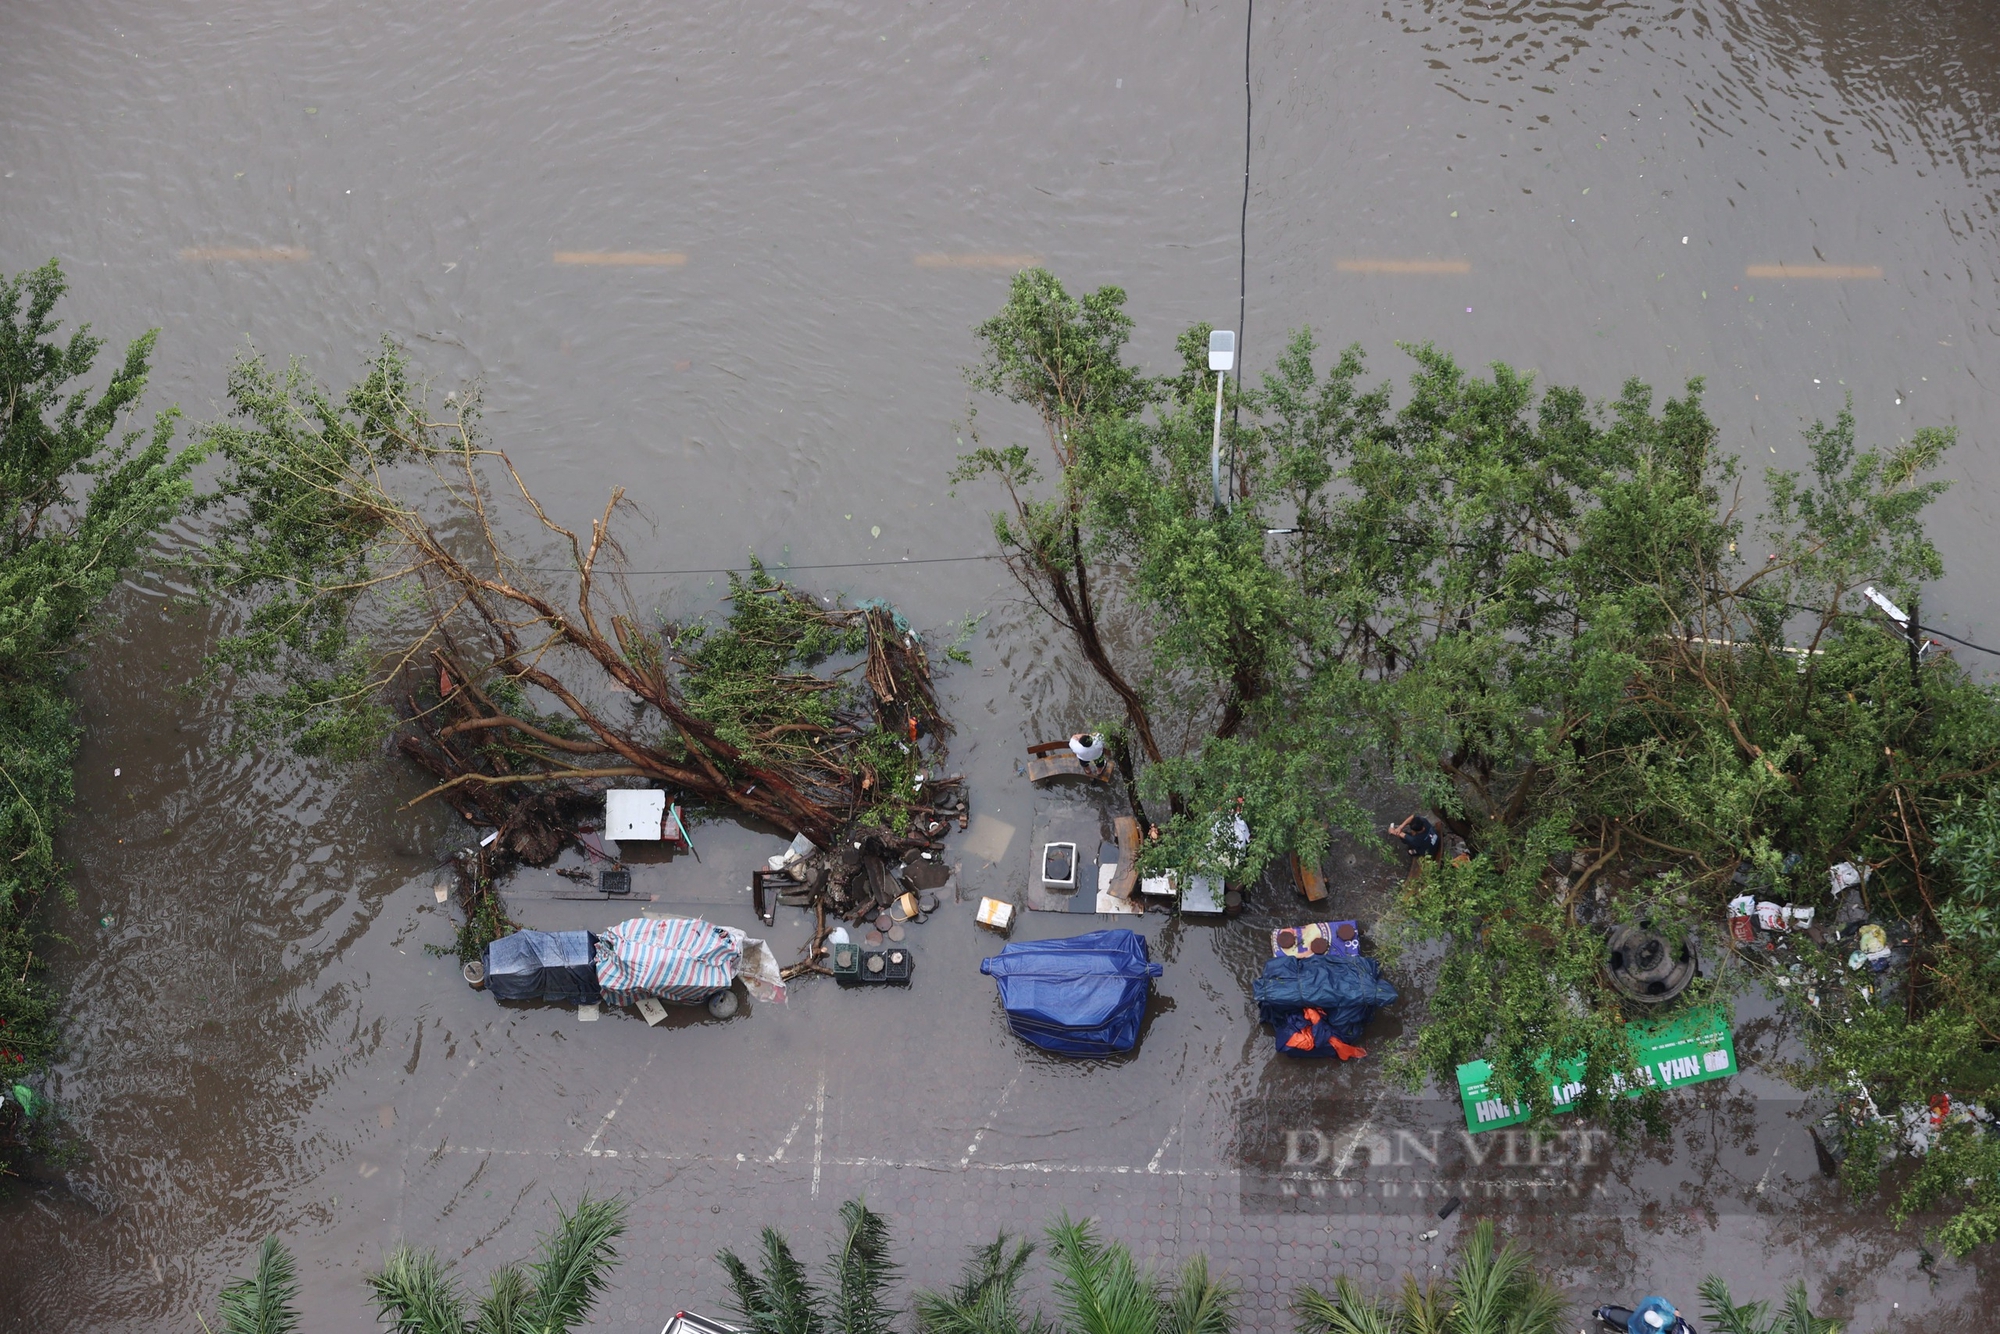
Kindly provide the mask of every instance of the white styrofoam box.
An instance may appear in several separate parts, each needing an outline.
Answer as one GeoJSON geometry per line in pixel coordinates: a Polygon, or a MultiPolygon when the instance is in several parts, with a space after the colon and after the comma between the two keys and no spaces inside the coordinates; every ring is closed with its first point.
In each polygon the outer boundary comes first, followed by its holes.
{"type": "Polygon", "coordinates": [[[657,841],[661,840],[667,805],[667,793],[654,789],[610,789],[605,792],[606,812],[606,837],[616,841],[657,841]]]}

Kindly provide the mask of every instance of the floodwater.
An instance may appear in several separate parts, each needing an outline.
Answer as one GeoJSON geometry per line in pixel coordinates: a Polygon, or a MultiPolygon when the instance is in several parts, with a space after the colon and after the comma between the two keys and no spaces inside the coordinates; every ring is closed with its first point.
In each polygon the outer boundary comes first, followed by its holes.
{"type": "MultiPolygon", "coordinates": [[[[989,560],[988,493],[945,485],[968,404],[958,371],[1021,257],[1130,292],[1137,359],[1158,368],[1187,323],[1236,324],[1240,253],[1251,374],[1302,324],[1400,376],[1395,341],[1437,341],[1471,364],[1501,358],[1606,397],[1630,374],[1667,388],[1705,376],[1712,413],[1748,466],[1800,464],[1799,427],[1853,399],[1864,440],[1888,443],[1932,422],[1961,429],[1933,527],[1950,570],[1924,609],[1959,635],[2000,647],[1990,455],[2000,248],[2000,27],[1988,2],[1258,4],[1250,33],[1250,195],[1244,211],[1244,4],[763,5],[252,3],[16,3],[0,58],[0,270],[61,257],[74,285],[65,314],[116,340],[163,328],[151,404],[214,415],[230,358],[250,346],[340,383],[387,332],[444,383],[480,382],[490,430],[554,513],[582,524],[622,485],[643,512],[620,530],[634,567],[647,596],[684,613],[709,605],[713,567],[789,559],[809,588],[888,598],[938,633],[983,612],[972,663],[946,681],[978,810],[1017,831],[995,867],[967,854],[967,885],[1009,889],[1022,877],[1034,802],[1013,770],[1020,747],[1106,710],[989,560]]],[[[587,1186],[636,1201],[628,1258],[596,1327],[648,1331],[681,1305],[716,1306],[714,1250],[780,1221],[814,1254],[836,1201],[865,1189],[909,1240],[911,1278],[938,1284],[991,1228],[1092,1211],[1149,1258],[1210,1249],[1245,1280],[1250,1326],[1280,1329],[1290,1284],[1346,1267],[1377,1283],[1442,1261],[1466,1218],[1488,1214],[1540,1244],[1584,1303],[1668,1289],[1687,1303],[1707,1271],[1760,1298],[1796,1276],[1856,1328],[1979,1328],[1980,1267],[1923,1263],[1913,1235],[1862,1222],[1819,1178],[1787,1090],[1754,1069],[1688,1116],[1677,1142],[1591,1161],[1570,1197],[1550,1156],[1441,1223],[1404,1193],[1349,1205],[1273,1204],[1237,1187],[1252,1127],[1298,1114],[1418,1178],[1457,1109],[1387,1095],[1367,1070],[1275,1071],[1246,996],[1275,904],[1230,927],[1145,925],[1169,969],[1139,1054],[1088,1068],[1028,1056],[1003,1033],[975,961],[992,947],[960,904],[919,929],[912,989],[854,995],[817,983],[729,1022],[579,1023],[559,1009],[501,1009],[423,951],[451,932],[429,889],[437,859],[465,839],[394,766],[320,767],[228,748],[227,694],[184,690],[213,625],[168,612],[156,580],[130,586],[79,685],[88,734],[69,839],[79,904],[56,913],[72,1028],[55,1088],[88,1155],[0,1206],[0,1329],[186,1330],[266,1231],[298,1250],[314,1329],[366,1325],[359,1275],[400,1239],[440,1246],[478,1281],[587,1186]]],[[[662,899],[748,926],[740,885],[772,839],[713,826],[663,880],[662,899]]],[[[523,899],[536,925],[600,926],[620,915],[599,905],[523,899]]],[[[1335,892],[1366,919],[1384,870],[1338,860],[1335,892]]],[[[982,430],[1033,442],[1030,424],[988,405],[982,430]]],[[[1748,1065],[1776,1040],[1746,1029],[1748,1065]]]]}

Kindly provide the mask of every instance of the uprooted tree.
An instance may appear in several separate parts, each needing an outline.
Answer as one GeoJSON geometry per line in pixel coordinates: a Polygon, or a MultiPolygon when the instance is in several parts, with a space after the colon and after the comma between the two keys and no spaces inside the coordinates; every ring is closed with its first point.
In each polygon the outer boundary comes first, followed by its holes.
{"type": "Polygon", "coordinates": [[[435,797],[500,832],[500,847],[530,865],[551,860],[607,779],[659,782],[692,804],[765,822],[824,846],[858,822],[901,831],[918,799],[911,778],[945,735],[921,641],[885,606],[834,606],[801,593],[759,565],[729,582],[731,610],[720,626],[641,609],[626,580],[612,522],[628,504],[617,488],[583,535],[545,512],[505,453],[481,440],[475,397],[432,394],[387,341],[361,380],[341,396],[316,384],[297,363],[277,372],[255,357],[240,361],[228,382],[232,415],[205,428],[203,445],[224,464],[221,485],[199,503],[211,530],[189,565],[202,593],[240,609],[240,621],[213,652],[212,668],[245,677],[248,736],[284,739],[302,754],[348,758],[376,753],[385,739],[437,781],[417,801],[435,797]]]}
{"type": "MultiPolygon", "coordinates": [[[[1893,447],[1862,449],[1851,413],[1807,430],[1810,473],[1767,472],[1761,513],[1743,516],[1736,460],[1721,447],[1697,380],[1663,406],[1636,380],[1605,405],[1499,365],[1481,379],[1430,346],[1415,347],[1407,392],[1362,385],[1362,355],[1351,348],[1322,371],[1310,333],[1299,334],[1223,420],[1232,484],[1218,506],[1207,466],[1217,386],[1202,364],[1206,325],[1181,335],[1176,373],[1147,378],[1121,360],[1132,325],[1115,287],[1078,299],[1039,269],[1018,275],[1003,311],[981,327],[973,386],[1028,404],[1046,427],[1046,451],[974,437],[954,480],[998,479],[1008,495],[995,531],[1025,592],[1064,627],[1111,693],[1144,798],[1171,813],[1148,864],[1217,869],[1233,852],[1214,837],[1218,814],[1239,804],[1254,836],[1233,874],[1249,879],[1285,852],[1317,859],[1336,828],[1380,841],[1356,792],[1390,777],[1460,839],[1466,856],[1411,878],[1387,925],[1433,963],[1402,1071],[1450,1084],[1460,1062],[1488,1058],[1508,1096],[1550,1112],[1550,1058],[1583,1062],[1582,1114],[1625,1120],[1629,1008],[1604,975],[1604,930],[1635,922],[1701,938],[1713,960],[1725,903],[1747,885],[1761,897],[1826,904],[1828,866],[1846,860],[1871,868],[1862,909],[1876,922],[1914,924],[1916,956],[1898,987],[1846,968],[1847,945],[1801,946],[1786,989],[1811,1055],[1797,1077],[1834,1095],[1867,1088],[1886,1110],[2000,1099],[2000,783],[2000,698],[1913,630],[1922,585],[1943,571],[1921,522],[1951,431],[1924,428],[1893,447]],[[1902,604],[1900,623],[1863,595],[1871,587],[1902,604]]],[[[1974,1129],[1947,1133],[1900,1208],[1959,1204],[1945,1243],[1957,1250],[2000,1233],[2000,1157],[1974,1129]]],[[[1850,1182],[1868,1187],[1873,1153],[1856,1153],[1850,1182]]],[[[1726,973],[1694,994],[1725,992],[1745,975],[1726,973]]]]}

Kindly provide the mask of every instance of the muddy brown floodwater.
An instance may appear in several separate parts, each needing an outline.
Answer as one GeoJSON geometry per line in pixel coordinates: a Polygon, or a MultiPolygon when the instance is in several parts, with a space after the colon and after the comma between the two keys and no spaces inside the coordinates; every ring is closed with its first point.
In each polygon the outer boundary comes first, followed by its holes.
{"type": "MultiPolygon", "coordinates": [[[[1764,1297],[1795,1276],[1856,1329],[1986,1329],[1987,1262],[1925,1268],[1913,1234],[1862,1220],[1817,1175],[1795,1095],[1757,1067],[1781,1040],[1767,1020],[1745,1022],[1743,1075],[1688,1101],[1673,1142],[1614,1151],[1576,1133],[1555,1147],[1455,1138],[1455,1107],[1384,1092],[1373,1068],[1276,1069],[1247,993],[1278,899],[1230,926],[1144,924],[1167,968],[1141,1049],[1128,1060],[1073,1066],[1007,1038],[975,962],[994,945],[956,904],[916,931],[913,987],[857,994],[815,983],[730,1021],[579,1023],[565,1010],[498,1006],[423,951],[452,930],[429,890],[436,860],[466,837],[435,811],[400,812],[416,784],[394,766],[322,767],[227,748],[227,697],[183,691],[212,626],[170,614],[152,578],[128,586],[78,688],[88,732],[68,841],[79,902],[59,912],[71,1053],[53,1083],[89,1158],[0,1205],[0,1329],[187,1330],[267,1231],[296,1247],[314,1330],[367,1326],[359,1275],[399,1239],[435,1245],[483,1276],[586,1187],[635,1201],[626,1260],[593,1328],[651,1332],[679,1306],[718,1306],[713,1250],[779,1222],[813,1255],[839,1200],[862,1190],[892,1218],[914,1280],[949,1280],[966,1244],[1070,1210],[1097,1215],[1148,1259],[1209,1250],[1245,1285],[1248,1326],[1282,1330],[1292,1284],[1345,1268],[1374,1283],[1445,1264],[1466,1219],[1493,1215],[1540,1246],[1582,1304],[1662,1289],[1686,1303],[1706,1271],[1764,1297]],[[1316,1159],[1316,1193],[1286,1197],[1262,1166],[1285,1129],[1316,1159]],[[1440,1181],[1469,1200],[1449,1221],[1433,1217],[1440,1181]]],[[[250,345],[342,382],[386,331],[446,382],[481,381],[491,430],[555,512],[580,522],[621,484],[650,516],[624,530],[635,570],[687,570],[789,558],[808,587],[891,597],[925,628],[985,612],[972,660],[946,680],[977,810],[1017,832],[995,866],[967,854],[966,883],[1005,890],[1022,881],[1034,801],[1013,769],[1022,744],[1109,711],[989,561],[913,562],[990,554],[986,493],[947,490],[973,324],[996,308],[1019,257],[1130,291],[1138,359],[1159,368],[1182,326],[1236,323],[1244,136],[1243,3],[704,5],[69,0],[11,5],[0,55],[0,269],[62,257],[74,286],[66,312],[116,339],[163,327],[152,403],[212,415],[234,352],[250,345]]],[[[1799,426],[1852,398],[1866,439],[1887,442],[1929,422],[1961,428],[1933,528],[1951,570],[1924,608],[1960,635],[2000,645],[1992,562],[2000,30],[1990,2],[1504,3],[1386,0],[1381,5],[1256,5],[1244,357],[1255,375],[1291,327],[1366,346],[1377,374],[1403,374],[1394,340],[1434,340],[1475,364],[1498,356],[1603,397],[1634,373],[1664,388],[1705,376],[1712,413],[1749,466],[1800,463],[1799,426]]],[[[729,825],[697,831],[704,860],[667,867],[661,898],[745,926],[747,867],[776,841],[729,825]]],[[[1341,857],[1334,892],[1368,921],[1385,868],[1341,857]]],[[[715,594],[707,572],[652,579],[660,605],[698,612],[715,594]]],[[[623,913],[523,896],[537,925],[600,926],[623,913]]],[[[989,407],[989,437],[1029,426],[989,407]]]]}

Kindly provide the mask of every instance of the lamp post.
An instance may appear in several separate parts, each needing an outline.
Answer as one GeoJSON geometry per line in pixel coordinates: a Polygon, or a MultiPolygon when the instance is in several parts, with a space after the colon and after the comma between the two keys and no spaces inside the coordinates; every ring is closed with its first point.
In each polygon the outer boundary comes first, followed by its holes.
{"type": "Polygon", "coordinates": [[[1208,368],[1217,373],[1218,379],[1211,458],[1212,484],[1215,504],[1218,509],[1226,507],[1221,482],[1220,429],[1224,382],[1227,373],[1234,368],[1235,354],[1235,332],[1228,330],[1215,330],[1209,335],[1208,368]]]}

